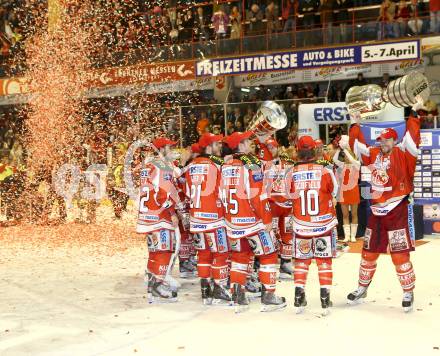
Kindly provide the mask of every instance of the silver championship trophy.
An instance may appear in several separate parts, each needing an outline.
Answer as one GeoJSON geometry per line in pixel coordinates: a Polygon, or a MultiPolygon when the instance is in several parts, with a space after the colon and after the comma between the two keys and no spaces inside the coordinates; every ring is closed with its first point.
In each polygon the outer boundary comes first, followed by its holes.
{"type": "Polygon", "coordinates": [[[346,101],[347,109],[350,114],[355,114],[359,113],[361,118],[364,118],[378,113],[384,109],[387,103],[389,103],[397,107],[410,107],[417,102],[416,96],[420,96],[424,102],[430,97],[430,89],[428,80],[424,75],[419,72],[414,71],[404,76],[390,82],[386,88],[384,89],[377,85],[354,86],[349,89],[346,95],[346,101]]]}
{"type": "Polygon", "coordinates": [[[261,138],[270,136],[277,131],[282,129],[286,127],[287,123],[287,117],[282,107],[275,102],[271,101],[264,101],[252,120],[249,124],[247,129],[252,130],[257,138],[261,137],[261,138]]]}

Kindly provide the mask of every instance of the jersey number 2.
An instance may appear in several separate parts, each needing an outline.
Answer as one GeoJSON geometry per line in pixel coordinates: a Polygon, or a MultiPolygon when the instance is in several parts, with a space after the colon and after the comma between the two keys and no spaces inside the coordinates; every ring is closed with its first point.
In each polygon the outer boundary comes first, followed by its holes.
{"type": "Polygon", "coordinates": [[[150,195],[150,191],[149,187],[143,187],[142,190],[143,195],[140,200],[139,207],[139,211],[142,213],[146,213],[148,212],[148,208],[146,205],[146,204],[149,200],[150,195]]]}

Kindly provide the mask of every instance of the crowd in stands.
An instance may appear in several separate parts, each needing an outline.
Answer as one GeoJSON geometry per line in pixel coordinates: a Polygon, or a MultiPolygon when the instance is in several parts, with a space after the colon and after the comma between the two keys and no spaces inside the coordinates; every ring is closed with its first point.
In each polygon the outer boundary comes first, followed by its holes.
{"type": "MultiPolygon", "coordinates": [[[[89,99],[86,119],[88,138],[93,141],[98,137],[104,147],[121,140],[120,136],[132,141],[152,131],[161,132],[177,140],[182,139],[183,146],[187,146],[197,141],[200,135],[206,131],[225,134],[246,130],[255,114],[261,102],[265,100],[274,100],[280,103],[286,112],[288,119],[287,127],[277,133],[280,142],[287,147],[296,134],[298,119],[298,105],[306,103],[327,102],[344,102],[347,90],[352,86],[372,83],[378,84],[385,88],[392,79],[387,73],[382,78],[373,80],[367,79],[360,73],[354,80],[334,81],[329,89],[326,84],[296,84],[273,86],[259,86],[251,89],[249,93],[244,92],[237,88],[230,93],[227,104],[217,102],[212,95],[212,91],[201,92],[197,91],[156,95],[145,95],[128,97],[89,99]],[[175,104],[182,106],[182,120],[180,120],[179,111],[175,104]],[[180,121],[184,127],[180,129],[180,121]]],[[[21,106],[4,106],[0,112],[0,150],[11,152],[11,158],[18,164],[23,163],[23,143],[21,137],[23,136],[25,111],[21,106]]],[[[428,112],[422,121],[422,128],[426,129],[439,127],[437,104],[430,100],[426,104],[428,112]]]]}
{"type": "MultiPolygon", "coordinates": [[[[100,0],[95,3],[107,16],[99,24],[102,32],[105,58],[110,54],[144,49],[144,59],[159,60],[178,58],[181,51],[191,52],[181,55],[198,57],[212,54],[213,49],[206,46],[208,42],[215,45],[217,53],[232,53],[240,48],[244,51],[257,51],[267,47],[279,49],[295,46],[341,43],[366,39],[381,39],[440,32],[440,0],[412,0],[408,1],[374,0],[243,0],[236,1],[160,0],[155,1],[133,0],[100,0]],[[156,50],[164,45],[168,48],[174,46],[173,53],[165,57],[156,50]],[[268,34],[264,40],[257,38],[240,44],[239,39],[268,34]],[[203,47],[184,48],[187,43],[206,43],[203,47]],[[289,40],[280,35],[289,33],[289,40]],[[216,41],[222,39],[230,39],[225,43],[216,41]],[[266,42],[264,48],[257,42],[266,42]],[[147,52],[154,48],[156,52],[147,52]],[[364,22],[366,26],[358,26],[364,22]],[[292,33],[295,40],[291,40],[292,33]]],[[[6,56],[19,50],[22,42],[33,30],[36,25],[35,18],[47,11],[47,1],[7,0],[0,7],[0,35],[1,55],[6,56]]],[[[112,56],[111,61],[118,63],[112,56]]]]}

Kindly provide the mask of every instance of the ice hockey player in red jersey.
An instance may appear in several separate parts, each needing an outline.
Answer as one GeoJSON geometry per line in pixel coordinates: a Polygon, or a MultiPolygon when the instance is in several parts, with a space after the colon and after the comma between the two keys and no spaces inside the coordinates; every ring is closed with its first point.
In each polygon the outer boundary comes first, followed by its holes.
{"type": "Polygon", "coordinates": [[[286,193],[286,173],[293,167],[294,161],[285,155],[279,156],[279,144],[273,137],[266,140],[264,149],[267,150],[270,155],[271,160],[265,162],[264,167],[265,186],[268,190],[268,194],[274,227],[277,232],[279,237],[280,273],[280,279],[291,279],[293,275],[292,258],[292,202],[286,193]]]}
{"type": "Polygon", "coordinates": [[[413,106],[411,114],[406,123],[406,131],[401,142],[397,143],[398,137],[397,132],[391,128],[384,129],[377,138],[379,146],[367,147],[358,122],[352,125],[349,132],[349,137],[343,136],[340,142],[341,148],[347,148],[349,144],[353,151],[371,171],[371,214],[368,220],[365,235],[359,274],[359,284],[358,289],[348,295],[349,302],[353,303],[366,297],[368,288],[376,271],[377,259],[381,253],[390,253],[398,278],[403,290],[402,307],[406,313],[412,309],[414,298],[413,290],[415,286],[415,274],[410,258],[410,252],[415,250],[413,232],[412,207],[409,203],[408,198],[413,189],[413,180],[416,164],[420,139],[420,123],[417,111],[423,107],[423,103],[421,99],[413,106]]]}
{"type": "Polygon", "coordinates": [[[220,193],[223,199],[227,233],[230,241],[231,253],[231,266],[230,279],[234,303],[238,311],[247,307],[249,303],[244,287],[248,273],[248,265],[252,255],[259,256],[260,262],[259,277],[262,284],[262,292],[261,297],[262,311],[267,311],[282,308],[286,306],[285,298],[276,296],[274,292],[276,287],[276,270],[277,256],[276,241],[272,231],[272,221],[268,199],[263,187],[263,173],[260,161],[250,153],[254,150],[253,143],[250,139],[254,134],[249,131],[241,133],[236,132],[226,138],[225,142],[234,153],[227,157],[221,169],[220,193]]]}
{"type": "Polygon", "coordinates": [[[307,304],[305,293],[305,288],[308,272],[312,259],[316,261],[319,276],[321,305],[325,315],[332,304],[330,300],[330,289],[333,277],[332,266],[332,259],[336,254],[336,231],[337,219],[333,200],[338,188],[334,174],[327,161],[316,160],[315,142],[311,136],[301,136],[297,142],[298,161],[288,175],[293,208],[293,252],[294,262],[295,300],[294,304],[299,314],[307,304]]]}
{"type": "Polygon", "coordinates": [[[194,262],[195,254],[193,237],[190,231],[189,199],[186,195],[186,178],[185,174],[186,168],[186,164],[194,153],[191,148],[191,152],[185,150],[181,152],[180,159],[175,165],[179,164],[179,170],[176,169],[176,180],[179,199],[179,202],[176,206],[176,211],[179,217],[180,247],[178,252],[179,260],[179,274],[180,278],[191,278],[195,277],[196,271],[196,267],[194,262]]]}
{"type": "Polygon", "coordinates": [[[205,132],[201,137],[198,144],[202,154],[190,162],[186,169],[186,193],[190,200],[190,232],[194,235],[195,246],[198,251],[198,274],[200,279],[202,300],[204,304],[222,304],[231,302],[231,295],[226,286],[228,281],[229,269],[227,261],[229,253],[229,248],[225,228],[222,203],[219,196],[220,170],[222,164],[221,151],[223,136],[205,132]],[[211,289],[211,278],[214,282],[211,289]]]}
{"type": "Polygon", "coordinates": [[[137,223],[137,232],[146,235],[149,253],[146,273],[148,280],[148,295],[150,300],[168,301],[173,302],[177,300],[177,292],[171,289],[169,285],[165,282],[165,278],[169,272],[170,264],[174,246],[175,232],[179,222],[175,212],[175,206],[178,199],[175,183],[175,168],[172,163],[174,156],[172,148],[177,143],[166,138],[158,138],[152,141],[153,148],[157,151],[153,160],[145,164],[141,171],[139,211],[137,223]]]}

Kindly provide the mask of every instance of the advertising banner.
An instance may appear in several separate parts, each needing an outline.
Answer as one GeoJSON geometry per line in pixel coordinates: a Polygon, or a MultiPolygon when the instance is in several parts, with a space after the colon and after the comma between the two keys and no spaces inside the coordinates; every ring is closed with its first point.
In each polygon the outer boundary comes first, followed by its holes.
{"type": "Polygon", "coordinates": [[[235,76],[234,80],[236,87],[253,87],[261,85],[269,86],[274,85],[301,83],[314,83],[318,82],[355,79],[360,72],[366,78],[376,78],[380,77],[385,73],[392,77],[395,76],[402,76],[413,70],[425,71],[426,61],[422,58],[418,59],[405,61],[395,63],[366,64],[351,66],[342,66],[326,67],[303,70],[297,70],[279,71],[259,73],[253,73],[235,76]]]}
{"type": "Polygon", "coordinates": [[[356,65],[385,62],[390,61],[398,61],[419,59],[421,55],[420,50],[420,40],[412,40],[410,41],[404,41],[371,45],[356,45],[340,47],[306,50],[258,55],[213,59],[207,59],[196,63],[196,77],[208,76],[231,75],[276,71],[325,67],[356,65]]]}
{"type": "Polygon", "coordinates": [[[440,132],[437,130],[422,130],[420,150],[414,179],[414,198],[416,203],[423,205],[440,203],[440,132]]]}
{"type": "MultiPolygon", "coordinates": [[[[299,116],[298,132],[299,136],[306,135],[310,135],[317,139],[319,136],[319,125],[346,124],[350,124],[350,118],[347,111],[345,102],[337,102],[335,103],[328,103],[306,104],[299,105],[299,116]]],[[[383,111],[370,117],[366,118],[364,122],[378,122],[378,127],[380,127],[379,122],[384,122],[391,119],[394,120],[401,120],[404,125],[404,109],[395,107],[393,105],[387,104],[383,111]]]]}
{"type": "Polygon", "coordinates": [[[90,71],[88,74],[88,86],[95,87],[119,85],[125,85],[143,83],[161,83],[169,81],[186,80],[195,79],[194,68],[194,63],[190,61],[182,62],[160,63],[121,67],[114,67],[90,71]]]}

